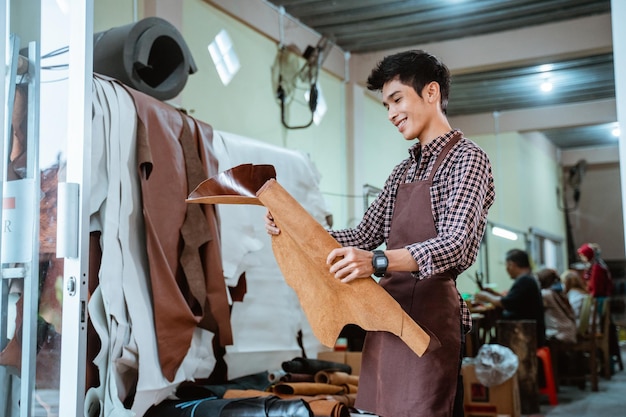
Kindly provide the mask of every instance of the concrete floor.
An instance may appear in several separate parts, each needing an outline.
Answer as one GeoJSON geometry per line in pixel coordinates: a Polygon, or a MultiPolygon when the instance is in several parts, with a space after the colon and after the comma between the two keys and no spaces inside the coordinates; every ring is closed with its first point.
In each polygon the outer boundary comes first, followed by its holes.
{"type": "MultiPolygon", "coordinates": [[[[591,392],[588,382],[584,391],[574,386],[560,386],[558,394],[559,405],[555,406],[549,406],[546,398],[545,405],[542,397],[542,404],[540,408],[541,414],[537,415],[532,415],[532,417],[555,417],[559,416],[578,417],[622,417],[626,416],[626,371],[620,371],[617,369],[610,380],[600,377],[599,382],[599,392],[591,392]]],[[[626,364],[626,345],[623,341],[621,346],[622,356],[622,362],[626,364]]]]}

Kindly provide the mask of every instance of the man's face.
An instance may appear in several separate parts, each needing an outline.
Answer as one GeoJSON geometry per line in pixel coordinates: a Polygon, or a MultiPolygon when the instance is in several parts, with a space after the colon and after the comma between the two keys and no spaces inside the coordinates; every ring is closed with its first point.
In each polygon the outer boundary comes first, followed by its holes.
{"type": "Polygon", "coordinates": [[[430,105],[424,98],[428,85],[425,87],[421,98],[413,88],[402,83],[399,80],[395,79],[386,83],[382,88],[383,100],[383,104],[388,111],[388,117],[405,139],[410,140],[420,137],[427,127],[436,106],[430,105]]]}
{"type": "Polygon", "coordinates": [[[506,261],[505,264],[506,270],[511,279],[515,279],[517,275],[517,270],[516,266],[513,262],[509,261],[506,261]]]}

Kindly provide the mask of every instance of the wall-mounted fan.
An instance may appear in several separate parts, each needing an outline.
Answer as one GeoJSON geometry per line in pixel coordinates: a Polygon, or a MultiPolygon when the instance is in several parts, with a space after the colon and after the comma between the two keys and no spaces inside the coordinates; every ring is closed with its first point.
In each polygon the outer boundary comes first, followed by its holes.
{"type": "Polygon", "coordinates": [[[288,129],[306,128],[312,124],[315,111],[317,106],[318,94],[317,83],[319,71],[327,55],[331,45],[327,37],[321,37],[316,46],[308,46],[302,55],[296,48],[280,45],[272,69],[272,86],[281,107],[281,122],[288,129]],[[298,103],[308,108],[310,115],[310,120],[304,124],[298,125],[291,125],[288,121],[288,109],[293,103],[298,103]]]}
{"type": "MultiPolygon", "coordinates": [[[[571,166],[563,179],[564,183],[563,188],[563,206],[559,208],[565,211],[572,211],[577,209],[580,199],[581,194],[580,187],[587,168],[587,161],[581,158],[575,165],[571,166]],[[571,200],[573,200],[573,206],[567,205],[567,190],[568,188],[572,190],[571,200]]],[[[559,191],[557,188],[557,194],[559,191]]]]}
{"type": "MultiPolygon", "coordinates": [[[[562,200],[563,198],[562,206],[559,205],[559,209],[563,210],[565,215],[567,241],[568,263],[571,265],[579,260],[578,259],[575,245],[569,213],[577,209],[580,201],[580,187],[587,168],[587,161],[581,158],[574,166],[570,167],[568,172],[564,180],[563,193],[562,200]],[[571,207],[567,202],[568,201],[566,191],[568,187],[572,189],[572,199],[574,203],[571,207]]],[[[557,190],[557,199],[560,199],[558,188],[557,190]]]]}
{"type": "Polygon", "coordinates": [[[574,166],[569,169],[568,181],[568,185],[573,189],[573,198],[577,206],[580,199],[580,187],[581,183],[586,171],[587,163],[585,159],[580,159],[574,166]]]}

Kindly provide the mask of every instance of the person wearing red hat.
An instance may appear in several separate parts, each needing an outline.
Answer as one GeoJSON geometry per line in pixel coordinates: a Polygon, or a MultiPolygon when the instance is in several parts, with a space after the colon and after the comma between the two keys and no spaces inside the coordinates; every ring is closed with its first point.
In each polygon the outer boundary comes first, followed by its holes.
{"type": "Polygon", "coordinates": [[[589,263],[589,265],[584,274],[584,278],[587,284],[587,289],[592,296],[596,298],[606,297],[612,295],[613,285],[610,271],[604,261],[600,258],[599,254],[595,248],[597,246],[589,243],[585,243],[578,248],[577,252],[582,262],[589,263]]]}
{"type": "MultiPolygon", "coordinates": [[[[584,277],[587,281],[587,288],[590,294],[598,300],[598,307],[597,311],[599,315],[603,315],[604,299],[611,296],[614,288],[610,270],[600,256],[600,249],[598,245],[594,243],[588,243],[581,245],[577,252],[582,261],[590,263],[590,265],[585,271],[584,277]]],[[[609,322],[609,355],[612,357],[617,357],[617,362],[623,370],[623,364],[619,358],[620,352],[616,326],[609,313],[610,324],[609,322]]],[[[613,372],[612,366],[609,366],[609,372],[613,372]]]]}

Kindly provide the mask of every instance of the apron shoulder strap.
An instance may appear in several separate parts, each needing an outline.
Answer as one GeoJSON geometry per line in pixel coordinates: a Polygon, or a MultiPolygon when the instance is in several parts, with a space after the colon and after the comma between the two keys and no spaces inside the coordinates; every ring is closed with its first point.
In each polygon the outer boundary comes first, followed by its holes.
{"type": "Polygon", "coordinates": [[[444,147],[438,156],[430,173],[429,179],[427,180],[432,181],[436,172],[437,172],[439,167],[443,161],[446,157],[450,149],[461,139],[461,135],[457,132],[444,147]]]}

